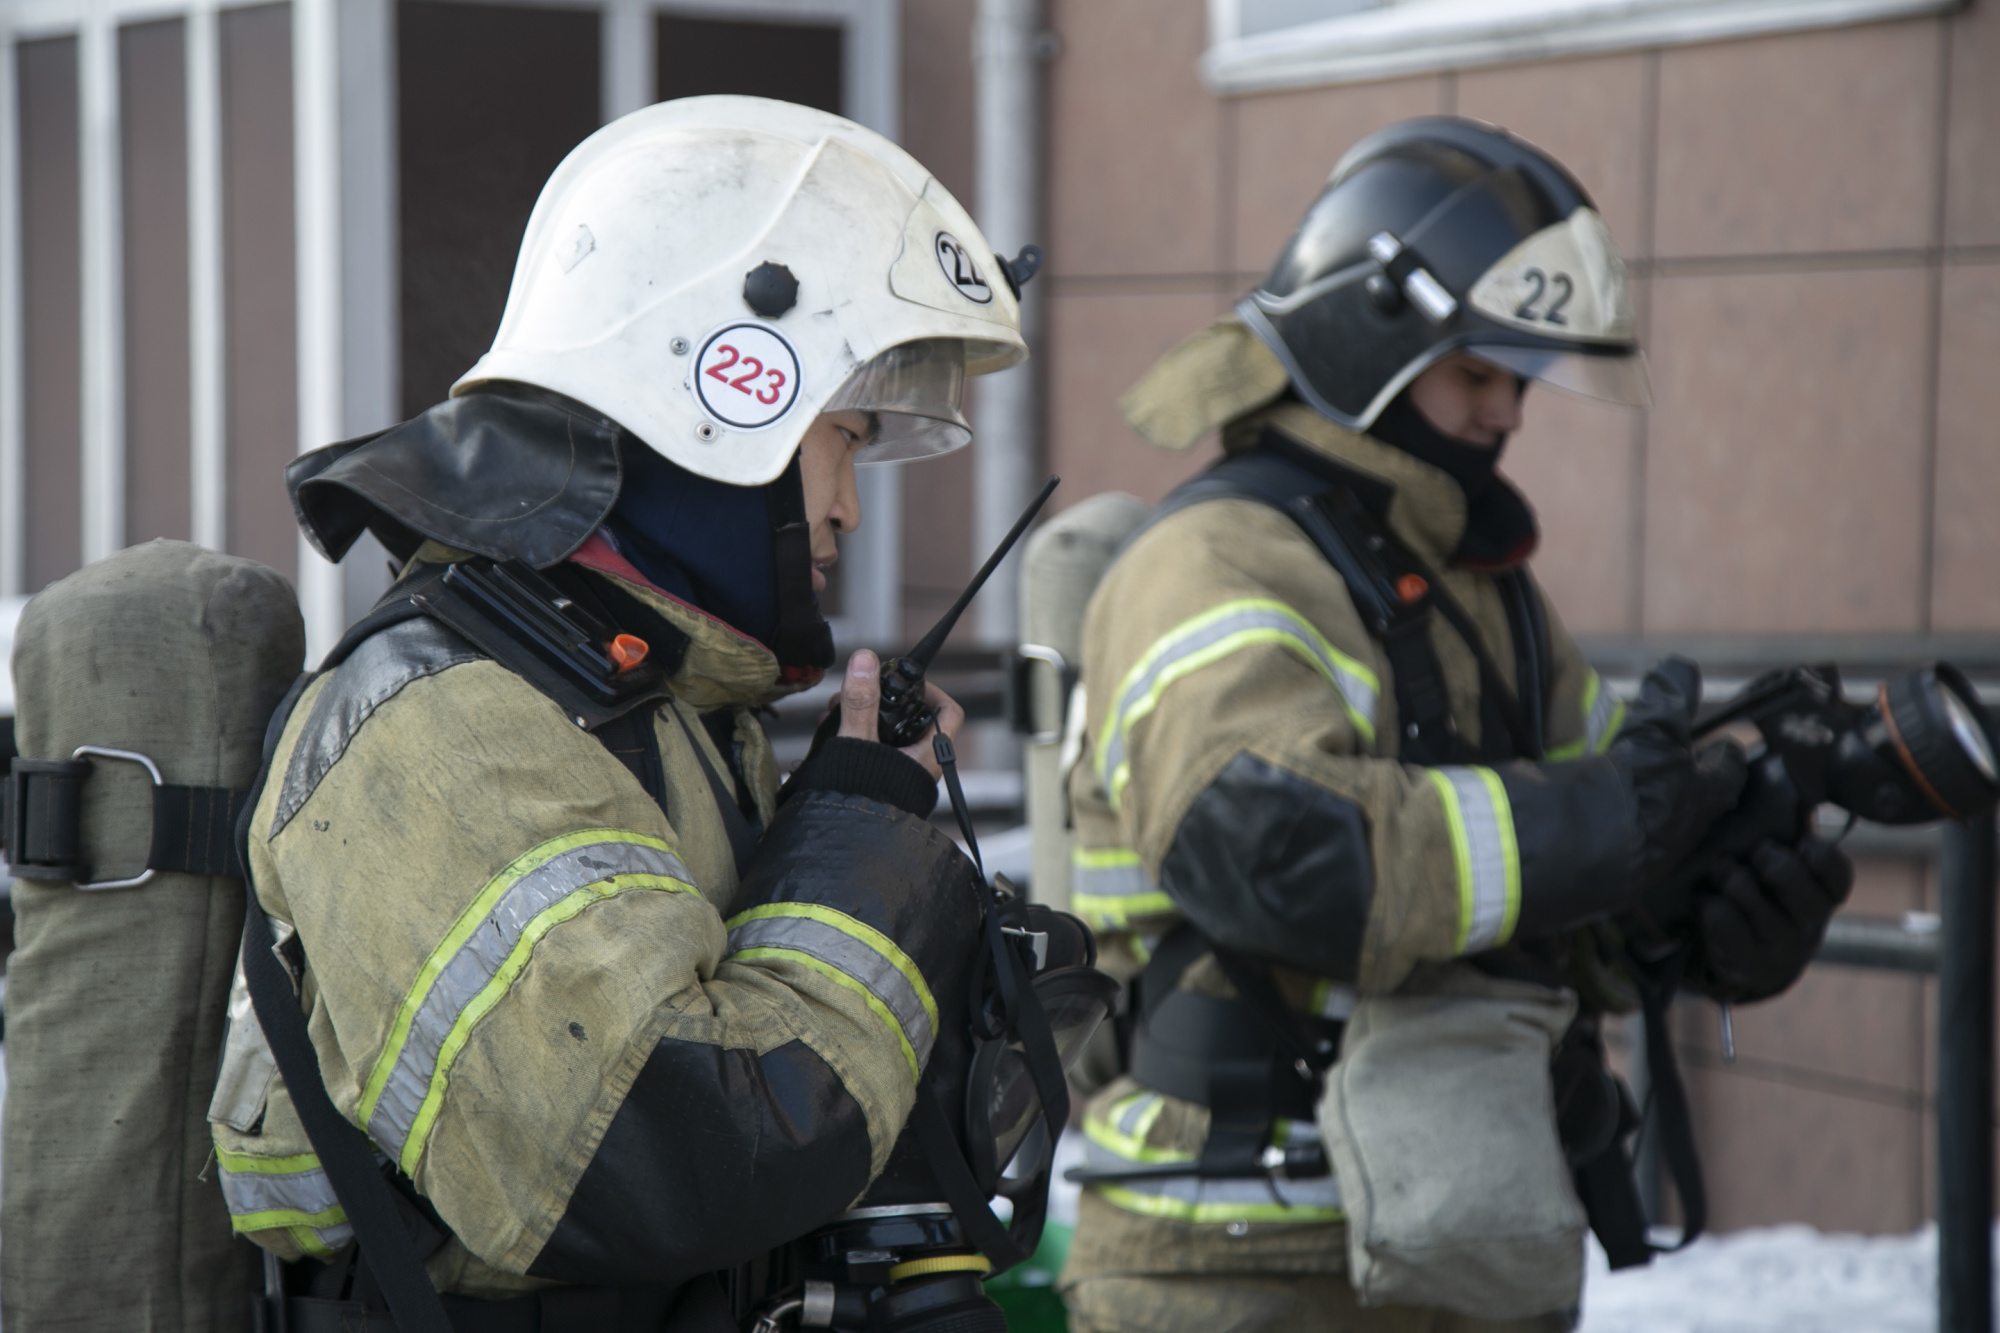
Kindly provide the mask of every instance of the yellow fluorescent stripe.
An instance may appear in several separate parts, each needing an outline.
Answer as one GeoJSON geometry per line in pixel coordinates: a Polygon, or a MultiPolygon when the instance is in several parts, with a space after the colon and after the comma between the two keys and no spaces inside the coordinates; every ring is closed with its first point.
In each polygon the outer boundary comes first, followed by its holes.
{"type": "Polygon", "coordinates": [[[863,943],[893,965],[911,985],[931,1022],[934,1033],[938,1030],[939,1016],[934,997],[919,968],[890,937],[852,916],[817,903],[786,902],[768,904],[740,913],[725,924],[731,932],[741,924],[752,920],[785,917],[810,919],[833,927],[863,943]]]}
{"type": "Polygon", "coordinates": [[[1141,865],[1141,859],[1137,852],[1126,848],[1111,848],[1089,849],[1079,847],[1072,850],[1071,859],[1073,866],[1086,869],[1110,869],[1141,865]]]}
{"type": "MultiPolygon", "coordinates": [[[[414,1175],[430,1133],[440,1112],[452,1065],[469,1040],[472,1028],[503,999],[528,961],[536,944],[554,927],[573,918],[593,904],[636,890],[697,893],[691,885],[661,876],[625,875],[590,884],[567,895],[531,920],[497,972],[460,1013],[440,1049],[430,1084],[398,1161],[404,1173],[414,1175]]],[[[626,835],[630,840],[670,850],[655,840],[626,835]]]]}
{"type": "MultiPolygon", "coordinates": [[[[1117,720],[1120,730],[1128,735],[1134,726],[1154,710],[1167,687],[1195,671],[1248,647],[1260,644],[1273,644],[1289,649],[1312,666],[1338,690],[1338,684],[1332,674],[1297,635],[1277,628],[1260,627],[1238,631],[1177,661],[1163,670],[1148,693],[1121,714],[1117,720]]],[[[1130,778],[1128,761],[1120,764],[1104,785],[1115,809],[1130,778]]],[[[1343,705],[1351,721],[1368,744],[1374,741],[1374,725],[1342,697],[1343,705]]]]}
{"type": "Polygon", "coordinates": [[[1165,1101],[1156,1094],[1141,1092],[1120,1100],[1101,1117],[1095,1114],[1086,1116],[1084,1129],[1088,1138],[1120,1157],[1134,1162],[1195,1162],[1197,1158],[1195,1154],[1149,1145],[1144,1141],[1164,1109],[1165,1101]],[[1155,1097],[1154,1103],[1142,1113],[1129,1134],[1119,1129],[1116,1124],[1135,1101],[1148,1096],[1155,1097]]]}
{"type": "Polygon", "coordinates": [[[1356,709],[1343,690],[1333,667],[1351,674],[1379,697],[1381,684],[1370,668],[1334,648],[1320,632],[1290,607],[1274,599],[1245,599],[1222,604],[1168,631],[1128,672],[1112,697],[1111,711],[1098,742],[1095,766],[1114,807],[1129,775],[1129,764],[1120,762],[1115,772],[1106,772],[1114,735],[1124,741],[1135,723],[1151,712],[1166,687],[1189,673],[1253,644],[1272,643],[1286,648],[1305,660],[1334,687],[1349,718],[1367,744],[1375,739],[1373,720],[1356,709]],[[1128,692],[1185,641],[1219,620],[1259,611],[1282,617],[1291,629],[1270,626],[1241,629],[1168,665],[1140,699],[1127,703],[1128,692]]]}
{"type": "Polygon", "coordinates": [[[1108,1201],[1125,1210],[1148,1216],[1200,1223],[1215,1223],[1231,1221],[1262,1221],[1288,1223],[1327,1222],[1341,1220],[1345,1215],[1341,1209],[1308,1206],[1288,1207],[1273,1204],[1253,1205],[1230,1203],[1193,1203],[1169,1196],[1144,1194],[1109,1183],[1090,1186],[1108,1201]]]}
{"type": "MultiPolygon", "coordinates": [[[[409,1035],[410,1026],[437,977],[475,931],[485,922],[493,906],[516,881],[558,856],[577,847],[604,842],[626,842],[677,855],[672,845],[654,837],[613,829],[592,829],[564,835],[543,843],[523,854],[494,876],[458,916],[449,931],[425,961],[405,995],[362,1093],[356,1118],[364,1125],[370,1120],[409,1035]]],[[[691,892],[693,886],[680,886],[691,892]]]]}
{"type": "Polygon", "coordinates": [[[314,1230],[302,1226],[288,1228],[294,1240],[307,1255],[322,1261],[331,1260],[336,1252],[322,1240],[314,1230]]]}
{"type": "Polygon", "coordinates": [[[1510,804],[1499,776],[1491,769],[1475,768],[1490,794],[1505,867],[1505,903],[1502,922],[1493,946],[1505,945],[1511,938],[1518,920],[1521,892],[1519,855],[1510,804]]]}
{"type": "Polygon", "coordinates": [[[1162,890],[1143,894],[1120,896],[1106,896],[1072,893],[1071,910],[1079,915],[1108,923],[1115,928],[1123,928],[1134,917],[1171,913],[1177,910],[1170,897],[1162,890]]]}
{"type": "Polygon", "coordinates": [[[1435,769],[1427,769],[1426,773],[1439,795],[1445,815],[1455,862],[1459,903],[1459,922],[1454,953],[1462,953],[1469,938],[1475,909],[1474,900],[1473,870],[1468,836],[1464,823],[1464,817],[1456,791],[1447,776],[1435,769]]]}
{"type": "Polygon", "coordinates": [[[285,1229],[295,1227],[324,1228],[347,1221],[344,1210],[337,1205],[323,1211],[309,1214],[291,1209],[277,1209],[232,1216],[232,1229],[238,1233],[285,1229]]]}
{"type": "Polygon", "coordinates": [[[828,978],[859,995],[871,1010],[897,1038],[907,1063],[914,1083],[921,1079],[921,1069],[917,1055],[901,1023],[883,1001],[858,979],[818,958],[797,950],[776,946],[761,946],[742,950],[730,955],[731,962],[757,958],[779,958],[798,963],[828,978]]]}
{"type": "Polygon", "coordinates": [[[291,1174],[321,1169],[320,1160],[312,1153],[273,1158],[217,1148],[216,1155],[218,1163],[223,1170],[239,1174],[291,1174]]]}

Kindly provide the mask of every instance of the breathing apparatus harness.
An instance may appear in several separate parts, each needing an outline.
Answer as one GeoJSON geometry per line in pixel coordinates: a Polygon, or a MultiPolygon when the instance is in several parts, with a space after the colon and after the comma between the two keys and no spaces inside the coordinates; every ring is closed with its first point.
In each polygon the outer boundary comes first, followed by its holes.
{"type": "MultiPolygon", "coordinates": [[[[933,739],[961,831],[980,873],[983,946],[966,972],[965,1021],[942,1032],[909,1121],[885,1172],[859,1206],[774,1255],[688,1287],[672,1317],[674,1330],[737,1328],[753,1314],[761,1331],[796,1326],[1004,1333],[1005,1319],[980,1287],[983,1276],[1015,1266],[1035,1250],[1045,1217],[1055,1143],[1069,1115],[1065,1070],[1112,1007],[1117,983],[1096,969],[1094,940],[1080,921],[1023,900],[1002,877],[987,883],[948,736],[933,739]],[[1014,1204],[1011,1222],[1003,1225],[987,1202],[997,1194],[1014,1204]]],[[[607,583],[563,565],[539,572],[523,562],[478,558],[416,571],[343,637],[318,670],[334,670],[368,637],[419,615],[433,619],[533,685],[603,743],[664,809],[666,779],[651,719],[686,648],[686,636],[607,583]],[[645,628],[645,641],[619,631],[621,624],[645,628]]],[[[550,1333],[571,1328],[548,1293],[492,1303],[438,1295],[421,1266],[446,1234],[413,1192],[383,1175],[367,1138],[332,1106],[297,998],[303,967],[295,937],[283,947],[254,893],[247,895],[244,971],[257,1016],[316,1153],[355,1231],[365,1274],[403,1333],[538,1327],[550,1333]]],[[[359,1307],[336,1292],[317,1298],[290,1294],[282,1267],[267,1257],[267,1293],[258,1306],[259,1327],[298,1333],[335,1326],[359,1307]]],[[[286,721],[314,674],[296,682],[266,729],[263,770],[249,792],[216,792],[221,808],[236,813],[232,864],[245,864],[250,820],[286,721]]],[[[762,832],[674,709],[699,762],[741,871],[762,832]]],[[[603,1330],[605,1310],[577,1308],[575,1329],[603,1330]]]]}
{"type": "MultiPolygon", "coordinates": [[[[1231,455],[1173,491],[1146,526],[1196,504],[1222,499],[1250,499],[1285,513],[1340,575],[1362,620],[1390,660],[1401,727],[1399,759],[1424,766],[1539,758],[1553,680],[1549,629],[1540,594],[1524,566],[1496,574],[1513,644],[1518,693],[1507,684],[1470,617],[1431,568],[1381,520],[1387,501],[1382,484],[1317,454],[1275,428],[1266,427],[1253,447],[1231,455]],[[1481,743],[1475,748],[1457,730],[1431,632],[1434,615],[1443,617],[1474,655],[1481,680],[1481,743]]],[[[1148,1087],[1211,1109],[1211,1131],[1198,1162],[1069,1170],[1068,1179],[1085,1184],[1171,1176],[1302,1179],[1329,1174],[1319,1139],[1280,1148],[1268,1146],[1278,1118],[1311,1120],[1340,1047],[1341,1023],[1299,1013],[1283,1000],[1265,965],[1221,947],[1184,921],[1156,945],[1120,1019],[1121,1050],[1130,1073],[1148,1087]],[[1204,954],[1212,954],[1239,997],[1227,1001],[1178,989],[1180,975],[1204,954]]],[[[1563,1118],[1562,1135],[1590,1221],[1617,1267],[1644,1263],[1652,1251],[1624,1143],[1641,1119],[1621,1087],[1605,1074],[1594,1028],[1579,1025],[1556,1052],[1557,1089],[1580,1089],[1563,1118]]],[[[1706,1209],[1691,1119],[1663,1024],[1676,979],[1646,974],[1635,981],[1647,1025],[1651,1115],[1692,1236],[1701,1229],[1706,1209]]],[[[1561,984],[1545,959],[1512,949],[1480,959],[1482,966],[1543,984],[1561,984]]]]}

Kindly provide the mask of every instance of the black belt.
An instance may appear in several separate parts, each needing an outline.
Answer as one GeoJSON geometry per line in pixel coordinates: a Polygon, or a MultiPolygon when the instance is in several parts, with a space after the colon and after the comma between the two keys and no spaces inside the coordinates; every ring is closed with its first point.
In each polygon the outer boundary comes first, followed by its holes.
{"type": "Polygon", "coordinates": [[[243,878],[233,828],[249,794],[245,789],[167,784],[153,760],[138,752],[83,745],[67,760],[13,759],[9,776],[0,782],[0,804],[5,810],[4,840],[12,875],[18,879],[73,882],[81,889],[127,888],[142,885],[159,871],[243,878]],[[152,837],[145,868],[128,878],[91,881],[92,867],[84,849],[80,825],[84,785],[96,771],[90,756],[140,765],[151,779],[152,837]]]}

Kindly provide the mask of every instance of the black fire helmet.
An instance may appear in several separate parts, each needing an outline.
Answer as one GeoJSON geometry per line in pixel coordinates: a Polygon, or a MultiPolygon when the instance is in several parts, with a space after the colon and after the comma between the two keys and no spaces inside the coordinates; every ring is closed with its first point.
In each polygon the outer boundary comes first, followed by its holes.
{"type": "Polygon", "coordinates": [[[1650,401],[1624,269],[1607,229],[1581,184],[1547,154],[1503,130],[1469,119],[1439,116],[1404,121],[1365,138],[1342,158],[1261,285],[1238,305],[1237,314],[1283,362],[1300,397],[1343,426],[1365,432],[1388,404],[1426,367],[1461,349],[1520,376],[1585,396],[1637,407],[1650,401]]]}

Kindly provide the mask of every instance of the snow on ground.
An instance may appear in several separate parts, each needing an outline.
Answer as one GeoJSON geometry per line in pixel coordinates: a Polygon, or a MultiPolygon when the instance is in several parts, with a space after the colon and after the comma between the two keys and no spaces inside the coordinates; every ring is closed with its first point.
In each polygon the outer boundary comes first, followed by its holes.
{"type": "Polygon", "coordinates": [[[1933,1226],[1908,1235],[1870,1236],[1823,1234],[1803,1225],[1786,1225],[1702,1238],[1682,1253],[1660,1256],[1649,1267],[1610,1274],[1601,1249],[1591,1243],[1581,1333],[1927,1333],[1936,1328],[1936,1234],[1933,1226]]]}

